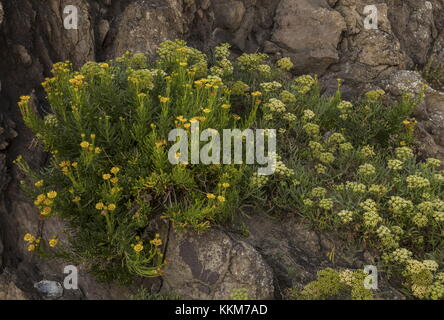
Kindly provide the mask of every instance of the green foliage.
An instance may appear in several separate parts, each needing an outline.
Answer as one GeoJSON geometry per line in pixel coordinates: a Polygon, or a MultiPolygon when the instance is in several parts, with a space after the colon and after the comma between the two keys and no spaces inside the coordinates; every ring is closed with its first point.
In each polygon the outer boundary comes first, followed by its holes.
{"type": "MultiPolygon", "coordinates": [[[[292,67],[291,60],[280,60],[276,66],[268,63],[265,54],[243,55],[233,62],[229,60],[229,46],[217,47],[210,66],[205,55],[179,41],[168,41],[159,46],[159,60],[151,63],[141,54],[127,54],[107,63],[88,63],[78,72],[73,71],[69,63],[54,64],[53,76],[43,83],[52,111],[42,119],[34,113],[28,97],[23,97],[19,103],[25,121],[52,157],[48,167],[38,172],[32,172],[22,158],[16,162],[29,178],[23,189],[34,199],[43,220],[57,215],[68,223],[70,243],[46,245],[52,239],[36,242],[38,237],[27,235],[28,249],[74,258],[86,263],[104,280],[159,275],[165,262],[162,255],[162,241],[149,224],[156,218],[168,219],[176,229],[191,228],[198,232],[207,231],[212,225],[233,220],[244,208],[273,212],[295,212],[317,229],[335,230],[379,251],[390,271],[403,278],[406,285],[417,298],[440,298],[440,269],[443,264],[444,202],[442,198],[444,177],[437,159],[429,159],[423,164],[416,158],[411,147],[416,120],[408,118],[419,99],[407,95],[394,104],[387,104],[384,91],[372,91],[355,103],[342,100],[339,80],[337,93],[331,97],[321,97],[317,78],[307,75],[292,79],[286,71],[292,67]],[[243,164],[173,165],[168,161],[168,133],[175,128],[190,129],[191,123],[198,121],[201,129],[253,128],[276,129],[278,146],[275,173],[269,176],[256,175],[256,166],[243,164]],[[409,266],[415,259],[429,271],[426,277],[417,277],[409,266]]],[[[336,275],[330,270],[324,274],[336,296],[342,295],[343,285],[333,284],[336,275]]],[[[319,299],[333,296],[313,285],[319,299]]],[[[367,298],[367,294],[354,289],[354,297],[367,298]]]]}
{"type": "Polygon", "coordinates": [[[424,67],[422,71],[422,75],[424,78],[434,89],[439,90],[444,90],[444,62],[438,60],[438,58],[431,58],[428,62],[424,67]]]}
{"type": "Polygon", "coordinates": [[[250,299],[248,294],[248,290],[244,288],[238,288],[240,289],[236,289],[232,290],[230,297],[233,300],[248,300],[250,299]]]}
{"type": "Polygon", "coordinates": [[[327,269],[320,270],[317,275],[317,280],[313,281],[308,284],[301,290],[291,290],[289,297],[290,299],[303,300],[354,300],[373,300],[374,298],[371,290],[365,289],[364,285],[365,273],[361,271],[344,270],[340,272],[330,268],[325,268],[327,269]]]}
{"type": "Polygon", "coordinates": [[[132,300],[147,300],[145,301],[154,300],[181,300],[181,297],[175,294],[170,292],[164,293],[152,293],[147,289],[142,287],[135,295],[130,296],[131,301],[132,300]]]}

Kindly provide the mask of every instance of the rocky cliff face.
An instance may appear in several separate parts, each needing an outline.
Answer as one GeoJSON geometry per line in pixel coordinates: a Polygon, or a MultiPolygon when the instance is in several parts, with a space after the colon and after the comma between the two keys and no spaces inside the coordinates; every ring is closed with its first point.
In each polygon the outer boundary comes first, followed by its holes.
{"type": "MultiPolygon", "coordinates": [[[[274,59],[285,56],[291,57],[298,73],[318,73],[327,93],[336,88],[336,77],[345,79],[344,90],[347,97],[357,97],[363,90],[380,87],[395,95],[407,90],[416,91],[422,80],[419,74],[410,70],[423,67],[431,58],[444,61],[444,0],[417,1],[374,0],[378,14],[378,29],[366,29],[364,12],[367,2],[363,0],[104,0],[97,1],[63,0],[33,1],[29,0],[0,0],[0,271],[0,298],[42,298],[32,285],[41,279],[62,280],[63,262],[44,261],[25,254],[21,239],[25,231],[41,231],[49,234],[60,227],[57,223],[38,221],[33,205],[19,192],[18,185],[20,177],[10,162],[21,153],[36,166],[44,165],[47,156],[34,146],[32,134],[22,125],[16,105],[19,95],[31,93],[40,102],[40,108],[45,109],[39,84],[48,73],[53,62],[70,59],[77,67],[87,61],[111,58],[128,50],[141,51],[154,55],[156,46],[166,39],[183,38],[203,51],[220,42],[232,43],[234,53],[265,51],[274,59]],[[67,30],[63,27],[64,9],[69,3],[79,8],[79,29],[67,30]]],[[[260,223],[249,221],[252,235],[248,242],[223,232],[216,232],[204,239],[191,235],[187,238],[165,231],[171,239],[169,257],[177,262],[163,280],[143,283],[159,290],[175,290],[190,298],[224,298],[235,283],[242,283],[249,287],[253,298],[279,297],[285,289],[311,280],[319,267],[333,264],[324,256],[334,247],[342,247],[334,238],[309,231],[295,221],[281,226],[264,218],[260,223]],[[285,235],[293,239],[284,242],[275,235],[285,235]],[[273,232],[274,237],[264,237],[264,231],[273,232]],[[297,270],[298,277],[290,277],[291,270],[297,270]],[[193,289],[183,293],[183,286],[189,286],[193,289]],[[211,264],[210,257],[220,262],[211,264]]],[[[438,91],[430,90],[418,113],[422,152],[444,159],[444,95],[438,91]]],[[[132,289],[98,284],[88,275],[81,273],[81,291],[65,294],[63,298],[126,298],[132,289]]],[[[352,267],[372,260],[370,252],[361,252],[360,257],[339,251],[337,264],[344,267],[352,267]]],[[[401,296],[392,292],[393,297],[401,296]]]]}

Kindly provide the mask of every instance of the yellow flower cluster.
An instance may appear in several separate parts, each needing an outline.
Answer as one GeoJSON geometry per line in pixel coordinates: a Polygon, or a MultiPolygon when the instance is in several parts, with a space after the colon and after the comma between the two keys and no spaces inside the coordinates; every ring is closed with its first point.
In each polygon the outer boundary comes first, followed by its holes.
{"type": "Polygon", "coordinates": [[[91,142],[86,141],[85,138],[86,135],[84,134],[81,135],[82,139],[82,140],[80,144],[80,147],[84,150],[91,153],[99,154],[103,151],[99,148],[101,147],[95,147],[95,134],[91,134],[90,136],[91,138],[91,142]]]}
{"type": "Polygon", "coordinates": [[[349,210],[343,210],[339,212],[338,215],[341,220],[343,224],[347,224],[351,222],[353,220],[354,212],[349,210]]]}
{"type": "Polygon", "coordinates": [[[283,115],[283,119],[288,121],[289,122],[295,122],[297,119],[296,115],[292,113],[286,113],[283,115]]]}
{"type": "Polygon", "coordinates": [[[327,190],[325,188],[321,187],[317,187],[312,189],[311,194],[312,197],[322,198],[323,197],[327,194],[327,190]]]}
{"type": "Polygon", "coordinates": [[[396,171],[402,170],[403,168],[403,162],[397,159],[390,159],[387,161],[387,165],[389,169],[396,171]]]}
{"type": "Polygon", "coordinates": [[[344,120],[348,119],[348,118],[351,113],[353,106],[353,105],[351,102],[347,101],[342,101],[338,104],[337,108],[339,111],[341,115],[340,116],[341,119],[344,120]]]}
{"type": "Polygon", "coordinates": [[[283,90],[280,94],[280,100],[284,102],[285,103],[293,103],[297,100],[295,95],[290,92],[286,90],[283,90]]]}
{"type": "Polygon", "coordinates": [[[370,91],[365,94],[366,97],[369,101],[374,102],[378,101],[379,99],[385,95],[385,91],[381,89],[376,90],[370,91]]]}
{"type": "Polygon", "coordinates": [[[283,70],[288,71],[292,69],[294,65],[293,64],[290,58],[286,57],[279,59],[276,63],[277,67],[283,70]]]}
{"type": "Polygon", "coordinates": [[[263,91],[267,92],[271,92],[276,91],[282,88],[282,84],[276,81],[272,81],[274,82],[265,82],[260,84],[260,88],[261,87],[263,91]]]}
{"type": "Polygon", "coordinates": [[[411,175],[406,178],[407,185],[409,189],[419,189],[424,188],[430,186],[430,181],[426,178],[416,175],[411,175]]]}
{"type": "Polygon", "coordinates": [[[410,201],[398,196],[392,196],[389,201],[388,203],[391,211],[397,214],[404,214],[409,213],[412,211],[413,207],[413,203],[410,201]]]}
{"type": "Polygon", "coordinates": [[[301,95],[306,94],[313,88],[316,83],[316,81],[312,76],[308,75],[304,75],[294,79],[295,84],[294,88],[298,93],[303,94],[301,95]]]}
{"type": "Polygon", "coordinates": [[[18,104],[20,107],[25,106],[27,105],[30,100],[30,96],[21,96],[20,98],[20,102],[19,100],[18,104]]]}
{"type": "Polygon", "coordinates": [[[312,137],[320,135],[319,134],[320,130],[319,125],[312,123],[306,123],[303,127],[304,130],[307,134],[308,135],[312,137]]]}
{"type": "Polygon", "coordinates": [[[366,211],[365,213],[364,211],[363,218],[364,226],[371,229],[376,227],[381,221],[382,223],[382,218],[380,217],[376,211],[366,211]]]}
{"type": "Polygon", "coordinates": [[[376,230],[377,237],[378,236],[385,248],[396,248],[399,246],[397,237],[393,234],[389,228],[383,225],[376,230]]]}
{"type": "Polygon", "coordinates": [[[265,175],[260,175],[256,173],[254,173],[250,179],[250,182],[252,186],[256,188],[260,188],[267,184],[269,177],[265,175]]]}
{"type": "Polygon", "coordinates": [[[364,158],[369,158],[375,156],[376,154],[373,147],[368,145],[361,148],[360,153],[364,158]]]}
{"type": "Polygon", "coordinates": [[[294,174],[294,170],[287,167],[282,161],[278,160],[275,164],[275,174],[286,177],[292,177],[294,174]]]}
{"type": "Polygon", "coordinates": [[[73,168],[77,168],[78,167],[78,163],[76,162],[72,162],[68,160],[64,160],[59,163],[59,166],[62,172],[66,175],[68,174],[71,167],[73,168]]]}
{"type": "Polygon", "coordinates": [[[368,189],[369,192],[377,196],[382,197],[388,192],[388,188],[386,186],[379,184],[372,184],[374,185],[370,185],[368,189]]]}
{"type": "Polygon", "coordinates": [[[376,174],[376,168],[372,165],[367,163],[360,166],[359,166],[358,170],[358,174],[362,176],[372,176],[376,174]]]}
{"type": "Polygon", "coordinates": [[[324,198],[319,201],[319,207],[325,210],[331,210],[333,207],[333,200],[329,198],[324,198]]]}
{"type": "Polygon", "coordinates": [[[24,241],[28,243],[27,251],[35,251],[38,247],[40,243],[41,239],[40,238],[36,239],[32,234],[28,233],[26,233],[23,238],[24,241]]]}
{"type": "Polygon", "coordinates": [[[305,109],[303,112],[302,120],[305,122],[307,122],[313,119],[316,115],[313,111],[309,109],[305,109]]]}
{"type": "Polygon", "coordinates": [[[54,200],[57,196],[57,192],[55,191],[49,191],[46,195],[44,194],[39,194],[35,200],[34,203],[39,209],[42,216],[46,216],[50,214],[52,211],[52,206],[54,202],[54,200]]]}
{"type": "Polygon", "coordinates": [[[150,243],[156,247],[161,246],[162,244],[162,240],[160,238],[160,234],[156,234],[154,239],[149,241],[151,242],[150,243]]]}
{"type": "Polygon", "coordinates": [[[212,199],[216,199],[220,202],[222,203],[226,201],[225,197],[221,195],[217,196],[211,193],[209,193],[205,196],[207,196],[207,198],[211,200],[212,199]]]}
{"type": "Polygon", "coordinates": [[[73,77],[75,78],[70,79],[69,82],[71,84],[77,87],[83,86],[81,85],[85,82],[82,81],[86,78],[82,75],[80,74],[77,75],[73,77]]]}
{"type": "Polygon", "coordinates": [[[414,155],[412,149],[408,147],[400,147],[395,149],[396,157],[400,160],[405,161],[410,159],[413,158],[414,155]]]}
{"type": "Polygon", "coordinates": [[[106,205],[102,202],[97,202],[95,206],[96,209],[101,211],[101,214],[105,215],[106,213],[107,215],[108,211],[114,211],[116,209],[116,205],[112,203],[107,205],[106,205]]]}
{"type": "Polygon", "coordinates": [[[286,111],[286,107],[284,103],[278,99],[274,98],[271,98],[267,104],[265,104],[265,108],[266,107],[272,112],[278,113],[282,113],[286,111]]]}

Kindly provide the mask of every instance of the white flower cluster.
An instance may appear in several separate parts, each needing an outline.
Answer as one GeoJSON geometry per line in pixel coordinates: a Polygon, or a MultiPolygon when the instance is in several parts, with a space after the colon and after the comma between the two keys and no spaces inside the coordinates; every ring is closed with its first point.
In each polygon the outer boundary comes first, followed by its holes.
{"type": "Polygon", "coordinates": [[[353,219],[354,212],[349,210],[343,210],[339,212],[338,215],[340,218],[342,222],[342,223],[346,224],[350,223],[353,219]]]}
{"type": "Polygon", "coordinates": [[[271,112],[282,113],[286,111],[286,107],[284,103],[280,100],[275,98],[271,98],[267,104],[266,105],[266,106],[271,112]]]}
{"type": "Polygon", "coordinates": [[[284,119],[290,122],[295,122],[297,118],[295,114],[291,113],[286,113],[283,115],[283,119],[284,119]]]}
{"type": "Polygon", "coordinates": [[[290,177],[294,175],[294,170],[287,167],[286,166],[282,161],[278,160],[275,165],[275,172],[276,174],[281,176],[290,177]]]}
{"type": "Polygon", "coordinates": [[[269,177],[265,175],[260,175],[256,173],[251,177],[250,181],[251,185],[257,188],[260,188],[267,184],[269,177]]]}
{"type": "Polygon", "coordinates": [[[403,264],[407,262],[412,256],[413,255],[412,252],[404,248],[399,248],[397,249],[391,253],[391,259],[395,262],[401,264],[403,264]]]}
{"type": "Polygon", "coordinates": [[[260,86],[265,92],[269,92],[276,91],[282,88],[282,84],[276,81],[272,81],[274,82],[265,82],[260,84],[260,86]]]}

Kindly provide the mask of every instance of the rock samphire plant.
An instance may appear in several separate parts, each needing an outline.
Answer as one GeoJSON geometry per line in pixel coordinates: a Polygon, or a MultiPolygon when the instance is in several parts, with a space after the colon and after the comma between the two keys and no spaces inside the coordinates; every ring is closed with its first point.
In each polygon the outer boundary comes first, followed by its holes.
{"type": "MultiPolygon", "coordinates": [[[[126,53],[123,57],[104,63],[87,63],[78,71],[74,71],[69,62],[55,64],[50,77],[43,82],[51,112],[41,117],[27,97],[22,97],[19,104],[26,125],[32,129],[41,145],[52,155],[46,168],[34,172],[21,157],[15,162],[27,176],[21,185],[34,202],[42,219],[60,218],[67,223],[66,237],[42,239],[40,235],[25,234],[28,250],[85,263],[103,280],[130,279],[134,276],[160,276],[164,263],[162,240],[152,221],[165,218],[176,229],[191,229],[197,232],[211,232],[211,225],[234,221],[244,208],[270,211],[274,214],[293,212],[319,230],[335,230],[380,253],[379,263],[403,284],[414,298],[439,299],[444,298],[443,247],[444,223],[443,174],[440,161],[435,159],[420,160],[415,156],[413,136],[416,121],[408,117],[421,97],[406,96],[396,102],[390,102],[382,90],[368,92],[361,100],[354,103],[341,99],[341,79],[336,94],[330,97],[321,96],[317,79],[309,74],[293,78],[288,71],[294,66],[289,58],[283,58],[271,64],[265,54],[244,54],[232,61],[228,44],[217,47],[210,58],[180,41],[166,41],[159,46],[157,60],[151,61],[142,54],[126,53]],[[246,164],[172,164],[168,159],[169,149],[174,142],[168,140],[169,131],[179,128],[189,131],[193,122],[199,122],[201,130],[245,129],[250,128],[277,129],[277,159],[273,175],[257,175],[257,166],[246,164]]],[[[370,293],[355,288],[355,281],[362,275],[327,269],[320,273],[320,279],[291,296],[298,298],[331,298],[344,295],[354,298],[371,298],[370,293]],[[333,292],[325,292],[324,287],[331,287],[333,292]]]]}

